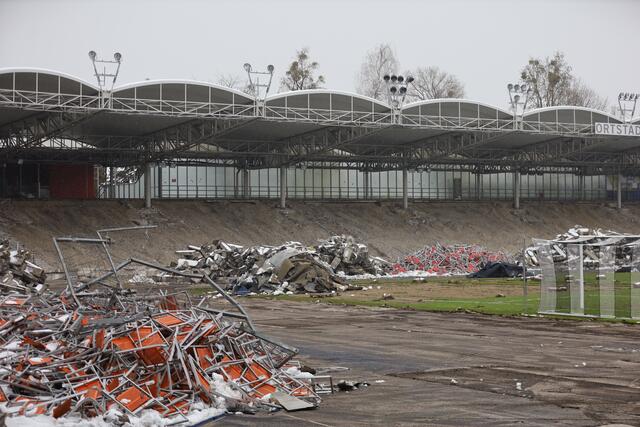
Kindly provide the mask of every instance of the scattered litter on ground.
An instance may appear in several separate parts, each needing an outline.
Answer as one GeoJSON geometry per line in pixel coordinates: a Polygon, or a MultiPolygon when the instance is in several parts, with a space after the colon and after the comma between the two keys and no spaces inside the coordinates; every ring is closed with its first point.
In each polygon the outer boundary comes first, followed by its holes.
{"type": "Polygon", "coordinates": [[[336,387],[337,387],[338,391],[345,392],[361,389],[360,388],[368,387],[370,384],[364,381],[352,381],[342,380],[337,383],[336,387]]]}

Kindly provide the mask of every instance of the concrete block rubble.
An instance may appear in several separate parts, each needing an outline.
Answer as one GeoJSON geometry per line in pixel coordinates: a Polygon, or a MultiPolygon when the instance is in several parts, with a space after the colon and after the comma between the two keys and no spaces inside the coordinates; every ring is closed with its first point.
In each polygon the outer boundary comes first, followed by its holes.
{"type": "Polygon", "coordinates": [[[477,245],[448,245],[437,242],[436,244],[422,248],[399,259],[393,266],[393,274],[407,274],[418,272],[423,272],[429,275],[460,275],[472,273],[478,271],[484,264],[495,262],[513,262],[512,258],[504,252],[498,251],[494,252],[477,245]]]}
{"type": "MultiPolygon", "coordinates": [[[[594,229],[580,225],[576,225],[570,228],[564,233],[558,234],[550,243],[551,254],[553,258],[554,262],[566,262],[570,257],[567,248],[568,244],[588,243],[589,241],[610,239],[610,243],[619,245],[616,252],[616,262],[619,271],[624,270],[628,270],[639,261],[633,258],[633,247],[628,245],[621,245],[625,242],[629,242],[637,240],[636,236],[611,230],[594,229]]],[[[585,267],[594,268],[598,266],[600,262],[598,248],[593,246],[583,245],[583,263],[585,267]]],[[[524,256],[528,267],[539,267],[539,248],[535,244],[525,249],[524,256]]]]}
{"type": "Polygon", "coordinates": [[[22,249],[12,249],[9,240],[0,240],[0,283],[5,290],[12,290],[25,291],[31,288],[42,289],[46,276],[45,270],[31,261],[31,255],[29,251],[22,249]]]}
{"type": "MultiPolygon", "coordinates": [[[[146,288],[142,293],[116,285],[112,280],[121,269],[136,263],[180,276],[180,272],[140,260],[130,259],[107,273],[88,282],[76,282],[74,274],[66,275],[68,287],[54,291],[42,279],[41,287],[24,286],[31,283],[31,275],[3,284],[0,299],[0,413],[12,417],[38,417],[100,420],[111,425],[141,425],[142,420],[154,419],[151,425],[190,424],[229,412],[273,411],[283,408],[313,408],[321,402],[312,377],[295,375],[300,365],[292,360],[297,350],[269,339],[256,331],[246,311],[210,279],[206,279],[239,313],[207,307],[205,298],[196,304],[186,292],[169,293],[146,288]]],[[[11,250],[2,242],[2,271],[8,266],[20,271],[28,256],[11,250]]],[[[84,239],[82,244],[104,243],[103,239],[84,239]]],[[[70,268],[59,251],[65,271],[70,268]]],[[[27,425],[32,421],[18,421],[27,425]]]]}
{"type": "MultiPolygon", "coordinates": [[[[285,293],[327,293],[352,289],[343,276],[358,273],[383,274],[391,269],[389,263],[380,258],[370,257],[366,245],[357,243],[351,236],[333,236],[314,247],[306,247],[298,242],[288,242],[279,246],[258,245],[246,247],[216,240],[210,244],[201,246],[190,246],[185,250],[176,251],[180,258],[173,265],[177,270],[202,274],[217,280],[225,279],[228,290],[239,295],[254,293],[280,294],[285,293]]],[[[158,278],[163,281],[170,278],[158,278]]]]}

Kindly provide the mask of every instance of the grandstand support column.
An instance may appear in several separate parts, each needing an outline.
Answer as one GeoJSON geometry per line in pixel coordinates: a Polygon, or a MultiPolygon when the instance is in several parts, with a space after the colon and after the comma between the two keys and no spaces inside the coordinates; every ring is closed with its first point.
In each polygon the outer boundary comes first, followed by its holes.
{"type": "Polygon", "coordinates": [[[515,171],[514,173],[513,171],[513,205],[514,209],[520,209],[520,173],[519,171],[515,171]]]}
{"type": "Polygon", "coordinates": [[[151,162],[145,163],[144,178],[144,190],[145,208],[151,208],[151,190],[152,192],[151,185],[151,162]]]}
{"type": "Polygon", "coordinates": [[[280,206],[281,210],[286,208],[286,204],[287,174],[286,167],[281,165],[280,170],[280,206]]]}
{"type": "Polygon", "coordinates": [[[622,182],[623,176],[620,172],[617,178],[617,192],[616,190],[617,196],[617,209],[622,209],[622,182]]]}
{"type": "Polygon", "coordinates": [[[370,187],[369,178],[369,172],[365,170],[363,173],[364,195],[364,199],[368,199],[369,197],[369,185],[370,187]]]}
{"type": "Polygon", "coordinates": [[[41,170],[40,163],[37,163],[37,189],[36,198],[39,199],[41,198],[41,170]]]}
{"type": "Polygon", "coordinates": [[[5,197],[9,196],[8,195],[8,190],[7,192],[8,187],[7,180],[7,164],[3,162],[2,169],[2,181],[0,191],[0,196],[5,197]]]}
{"type": "Polygon", "coordinates": [[[481,200],[481,190],[482,176],[480,173],[476,173],[475,176],[475,196],[477,200],[481,200]]]}
{"type": "Polygon", "coordinates": [[[115,186],[114,167],[110,165],[109,170],[109,177],[108,194],[108,198],[113,199],[115,196],[115,186]]]}
{"type": "Polygon", "coordinates": [[[403,209],[407,210],[408,208],[408,171],[406,167],[402,169],[402,179],[403,201],[403,209]]]}
{"type": "Polygon", "coordinates": [[[243,170],[243,189],[242,194],[244,198],[248,198],[249,194],[250,182],[249,183],[250,177],[249,171],[246,167],[243,170]]]}
{"type": "Polygon", "coordinates": [[[158,193],[158,197],[160,200],[163,196],[162,191],[162,166],[160,165],[158,165],[157,170],[157,181],[158,193]]]}

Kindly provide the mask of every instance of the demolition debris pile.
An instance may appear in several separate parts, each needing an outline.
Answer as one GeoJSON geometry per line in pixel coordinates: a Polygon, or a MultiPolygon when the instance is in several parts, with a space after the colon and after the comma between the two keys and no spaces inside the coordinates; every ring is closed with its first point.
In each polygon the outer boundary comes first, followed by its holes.
{"type": "Polygon", "coordinates": [[[393,265],[393,274],[400,274],[414,272],[424,272],[430,275],[462,275],[475,272],[482,268],[485,264],[495,262],[512,262],[511,258],[502,252],[492,252],[480,246],[474,245],[445,245],[437,242],[435,245],[427,246],[401,258],[393,265]]]}
{"type": "Polygon", "coordinates": [[[319,246],[307,248],[298,242],[288,242],[279,246],[260,245],[245,247],[217,240],[208,245],[198,246],[190,246],[185,250],[176,251],[180,258],[173,265],[177,270],[197,274],[203,274],[213,279],[226,279],[227,289],[236,294],[261,293],[279,294],[284,293],[324,293],[349,289],[349,285],[341,275],[346,275],[367,273],[372,274],[382,274],[389,270],[389,264],[380,258],[370,257],[366,245],[357,244],[351,236],[335,236],[320,242],[319,246]]]}
{"type": "Polygon", "coordinates": [[[46,277],[44,269],[31,262],[31,254],[25,250],[11,249],[9,240],[0,240],[0,283],[4,289],[21,290],[26,290],[33,287],[41,289],[45,281],[46,277]]]}
{"type": "MultiPolygon", "coordinates": [[[[599,246],[616,245],[615,257],[618,271],[628,271],[632,268],[640,268],[640,262],[633,253],[634,248],[638,248],[637,243],[639,237],[610,230],[594,229],[577,225],[558,235],[549,242],[550,253],[554,262],[562,263],[574,258],[569,255],[569,245],[582,244],[583,254],[583,266],[590,268],[596,268],[600,263],[599,246]]],[[[525,261],[528,267],[540,267],[539,245],[533,245],[525,249],[525,261]]]]}
{"type": "Polygon", "coordinates": [[[247,324],[229,314],[198,306],[181,306],[175,295],[137,295],[131,291],[93,290],[55,294],[51,292],[17,292],[6,289],[0,300],[0,398],[4,412],[12,416],[48,415],[58,418],[63,416],[102,417],[109,423],[121,425],[152,410],[177,422],[192,422],[195,412],[209,410],[209,414],[230,411],[250,412],[261,409],[272,410],[293,401],[304,407],[314,407],[320,402],[311,385],[288,374],[286,365],[296,351],[262,337],[247,324]]]}
{"type": "Polygon", "coordinates": [[[347,275],[361,275],[365,274],[380,275],[390,271],[390,263],[382,258],[370,256],[367,245],[357,243],[352,236],[339,235],[341,236],[333,236],[325,240],[321,240],[315,249],[321,259],[329,264],[335,272],[347,275]]]}

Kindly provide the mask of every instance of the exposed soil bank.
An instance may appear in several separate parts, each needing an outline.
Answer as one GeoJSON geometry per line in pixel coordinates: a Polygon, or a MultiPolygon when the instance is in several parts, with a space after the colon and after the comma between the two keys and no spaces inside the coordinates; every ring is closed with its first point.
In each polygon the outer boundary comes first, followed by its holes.
{"type": "Polygon", "coordinates": [[[188,244],[200,244],[217,238],[242,244],[277,244],[291,239],[310,244],[332,234],[352,234],[359,240],[368,244],[372,253],[392,258],[436,241],[451,243],[477,243],[492,249],[516,250],[522,247],[523,239],[534,237],[552,237],[576,224],[640,233],[640,205],[630,205],[621,211],[604,204],[523,203],[520,211],[513,210],[508,202],[466,203],[412,203],[406,212],[395,202],[333,203],[290,201],[288,210],[278,209],[276,201],[240,202],[218,201],[155,201],[152,209],[144,209],[140,201],[125,202],[107,201],[20,201],[2,200],[0,204],[0,235],[6,235],[35,251],[38,258],[53,267],[57,263],[51,236],[95,236],[95,230],[100,228],[147,224],[157,224],[159,229],[148,232],[146,236],[140,232],[118,236],[113,249],[123,257],[127,255],[167,262],[174,258],[173,251],[188,244]]]}

